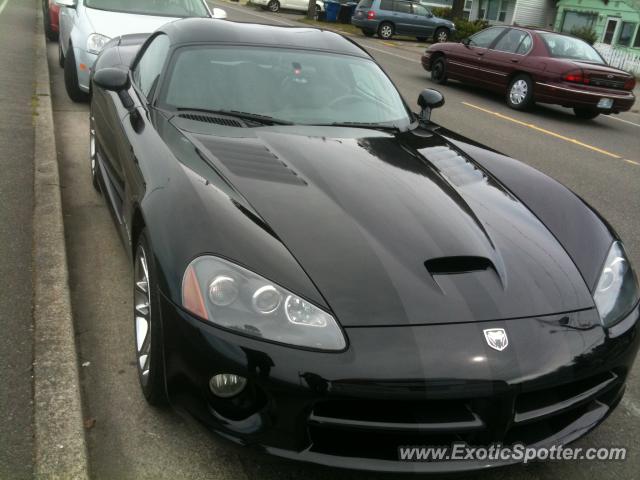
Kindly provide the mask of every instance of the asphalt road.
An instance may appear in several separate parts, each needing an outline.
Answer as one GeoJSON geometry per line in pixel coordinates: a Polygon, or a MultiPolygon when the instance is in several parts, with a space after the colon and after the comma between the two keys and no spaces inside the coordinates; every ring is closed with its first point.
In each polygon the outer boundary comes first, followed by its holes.
{"type": "MultiPolygon", "coordinates": [[[[131,270],[103,200],[91,187],[88,158],[88,106],[70,103],[63,86],[62,71],[57,65],[57,44],[49,44],[49,62],[53,85],[53,105],[60,164],[73,306],[79,353],[91,472],[97,479],[158,478],[337,479],[392,478],[388,476],[354,473],[282,461],[238,448],[208,434],[186,417],[171,411],[147,407],[138,388],[134,361],[133,330],[131,319],[131,270]]],[[[640,223],[637,217],[640,200],[640,123],[633,114],[625,117],[630,123],[605,118],[584,124],[558,109],[540,108],[531,113],[517,113],[506,108],[499,97],[453,84],[442,89],[447,99],[447,106],[435,112],[434,120],[522,160],[556,177],[582,195],[609,219],[623,236],[636,263],[640,267],[640,223]],[[569,138],[577,139],[586,145],[575,144],[569,138]]],[[[633,478],[640,469],[640,388],[637,375],[633,374],[624,403],[603,426],[579,442],[579,446],[625,446],[629,448],[628,461],[615,463],[553,463],[511,467],[466,478],[501,479],[516,477],[527,479],[558,478],[633,478]]],[[[374,39],[362,42],[386,69],[407,99],[414,101],[420,90],[431,85],[417,62],[419,50],[411,45],[388,45],[374,39]]],[[[290,15],[274,15],[220,2],[214,3],[226,9],[231,20],[271,23],[292,23],[290,15]]]]}
{"type": "Polygon", "coordinates": [[[33,165],[34,135],[32,111],[34,60],[33,35],[36,17],[34,2],[0,1],[0,114],[0,277],[2,284],[0,291],[0,479],[9,478],[15,479],[32,478],[32,465],[33,431],[32,380],[33,338],[31,308],[32,286],[31,259],[33,192],[33,165]]]}

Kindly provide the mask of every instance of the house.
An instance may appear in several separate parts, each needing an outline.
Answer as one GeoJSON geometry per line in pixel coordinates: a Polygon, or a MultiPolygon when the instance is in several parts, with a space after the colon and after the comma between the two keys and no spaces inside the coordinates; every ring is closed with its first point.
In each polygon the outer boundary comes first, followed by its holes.
{"type": "Polygon", "coordinates": [[[568,33],[578,28],[587,28],[594,31],[597,39],[594,47],[598,50],[608,63],[615,67],[640,74],[640,0],[559,0],[558,5],[558,11],[555,24],[555,30],[568,33]]]}
{"type": "Polygon", "coordinates": [[[532,26],[544,28],[552,28],[557,13],[556,0],[473,0],[470,10],[469,20],[476,20],[478,19],[485,20],[494,25],[506,24],[507,25],[516,24],[526,26],[532,26]]]}

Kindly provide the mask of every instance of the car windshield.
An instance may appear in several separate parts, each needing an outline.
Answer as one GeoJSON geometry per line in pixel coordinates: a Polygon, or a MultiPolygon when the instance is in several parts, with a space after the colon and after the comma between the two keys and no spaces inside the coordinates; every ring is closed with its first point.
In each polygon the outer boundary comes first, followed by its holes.
{"type": "Polygon", "coordinates": [[[133,1],[129,0],[85,0],[86,7],[95,9],[145,15],[176,17],[208,17],[209,13],[201,0],[137,0],[133,1]]]}
{"type": "Polygon", "coordinates": [[[159,99],[161,104],[169,108],[233,111],[270,117],[284,123],[319,125],[339,123],[364,123],[405,129],[412,120],[396,88],[378,66],[371,60],[354,56],[295,49],[260,47],[217,47],[205,46],[201,47],[186,47],[178,50],[170,67],[169,81],[165,83],[159,99]]]}
{"type": "Polygon", "coordinates": [[[540,34],[552,57],[569,59],[588,62],[592,63],[605,64],[605,62],[596,50],[583,40],[569,36],[550,33],[542,33],[540,34]]]}

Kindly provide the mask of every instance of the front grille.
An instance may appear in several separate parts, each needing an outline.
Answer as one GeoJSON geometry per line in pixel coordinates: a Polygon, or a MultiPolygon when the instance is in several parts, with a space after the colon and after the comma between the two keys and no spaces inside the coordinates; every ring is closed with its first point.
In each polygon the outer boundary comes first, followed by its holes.
{"type": "Polygon", "coordinates": [[[625,80],[615,80],[611,79],[595,78],[591,77],[590,82],[591,85],[596,86],[617,89],[623,89],[625,84],[625,80]]]}
{"type": "Polygon", "coordinates": [[[232,127],[241,127],[244,125],[236,120],[231,118],[216,116],[205,114],[196,114],[184,113],[179,115],[179,117],[194,121],[214,124],[232,127]]]}
{"type": "MultiPolygon", "coordinates": [[[[473,445],[487,445],[498,441],[506,445],[522,442],[528,445],[545,441],[571,429],[572,424],[587,414],[598,420],[620,399],[624,384],[621,376],[611,372],[601,374],[549,388],[540,388],[524,391],[517,387],[504,391],[498,389],[489,396],[439,400],[416,400],[415,396],[408,400],[377,400],[340,398],[318,402],[309,416],[308,429],[312,451],[332,455],[390,460],[397,460],[398,447],[414,445],[439,446],[461,441],[473,445]]],[[[430,398],[426,388],[422,398],[430,398]]]]}

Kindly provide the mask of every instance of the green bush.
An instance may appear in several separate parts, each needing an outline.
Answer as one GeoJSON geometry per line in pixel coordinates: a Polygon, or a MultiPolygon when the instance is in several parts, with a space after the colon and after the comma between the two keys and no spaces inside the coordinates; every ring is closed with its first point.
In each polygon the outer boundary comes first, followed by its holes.
{"type": "Polygon", "coordinates": [[[432,14],[437,17],[452,20],[452,9],[449,7],[434,7],[430,9],[432,14]]]}
{"type": "Polygon", "coordinates": [[[454,22],[456,26],[456,40],[461,40],[467,38],[476,33],[488,27],[489,25],[487,21],[483,20],[476,20],[472,21],[461,19],[455,19],[454,22]]]}
{"type": "Polygon", "coordinates": [[[570,34],[585,41],[591,45],[593,45],[597,40],[597,34],[592,28],[588,27],[574,27],[570,32],[570,34]]]}

